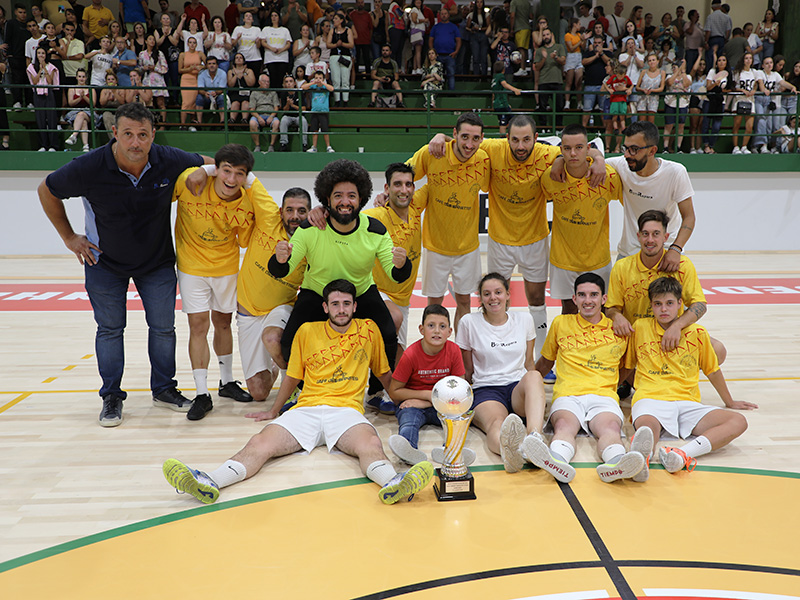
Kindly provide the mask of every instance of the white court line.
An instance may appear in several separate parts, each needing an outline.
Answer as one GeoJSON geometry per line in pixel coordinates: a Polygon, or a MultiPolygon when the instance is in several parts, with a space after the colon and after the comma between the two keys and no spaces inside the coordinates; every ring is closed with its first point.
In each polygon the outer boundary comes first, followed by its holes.
{"type": "Polygon", "coordinates": [[[698,589],[648,588],[643,590],[647,596],[688,597],[723,598],[729,599],[744,600],[798,600],[798,596],[794,596],[748,592],[698,589]]]}

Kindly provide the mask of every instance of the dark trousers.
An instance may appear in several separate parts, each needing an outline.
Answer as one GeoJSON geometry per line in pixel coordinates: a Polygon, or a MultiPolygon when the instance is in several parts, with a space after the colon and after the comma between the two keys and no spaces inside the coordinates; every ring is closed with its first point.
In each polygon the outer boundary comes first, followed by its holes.
{"type": "Polygon", "coordinates": [[[556,83],[544,84],[540,83],[538,90],[538,101],[539,123],[539,127],[545,127],[552,110],[551,108],[554,96],[554,104],[557,114],[553,128],[561,128],[563,121],[563,115],[559,114],[563,112],[565,103],[564,94],[547,93],[553,91],[563,91],[563,84],[556,83]]]}
{"type": "Polygon", "coordinates": [[[35,94],[34,99],[35,115],[40,142],[40,146],[46,149],[54,148],[58,149],[58,113],[56,109],[55,93],[51,88],[46,95],[35,94]]]}
{"type": "Polygon", "coordinates": [[[32,89],[26,73],[26,63],[25,58],[13,57],[8,60],[10,72],[10,83],[14,85],[28,86],[26,87],[16,87],[12,88],[12,96],[14,104],[18,102],[25,106],[32,103],[32,89]]]}
{"type": "Polygon", "coordinates": [[[371,66],[373,61],[372,46],[369,42],[365,44],[358,44],[355,46],[356,54],[356,63],[355,68],[360,64],[365,65],[365,72],[368,76],[371,71],[371,66]]]}

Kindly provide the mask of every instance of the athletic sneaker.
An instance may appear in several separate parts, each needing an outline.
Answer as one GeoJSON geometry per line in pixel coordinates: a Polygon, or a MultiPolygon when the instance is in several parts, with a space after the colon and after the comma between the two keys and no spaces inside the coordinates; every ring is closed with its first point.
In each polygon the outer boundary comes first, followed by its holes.
{"type": "Polygon", "coordinates": [[[311,153],[315,153],[317,152],[317,148],[314,146],[312,146],[312,147],[306,150],[306,152],[311,153]]]}
{"type": "Polygon", "coordinates": [[[182,395],[180,391],[175,388],[171,388],[157,395],[153,394],[153,405],[155,406],[168,408],[177,412],[188,412],[192,405],[192,401],[182,395]]]}
{"type": "Polygon", "coordinates": [[[632,394],[633,390],[632,386],[627,381],[623,381],[617,388],[617,393],[620,400],[626,399],[632,394]]]}
{"type": "Polygon", "coordinates": [[[502,424],[500,432],[500,453],[503,463],[505,471],[509,473],[515,473],[521,470],[525,463],[525,459],[521,451],[521,445],[526,435],[525,427],[521,419],[518,415],[511,413],[506,418],[502,424]]]}
{"type": "Polygon", "coordinates": [[[768,154],[769,152],[769,148],[768,150],[767,144],[761,144],[758,149],[758,153],[759,152],[762,154],[768,154]]]}
{"type": "Polygon", "coordinates": [[[622,455],[617,463],[612,464],[608,463],[604,463],[598,466],[596,470],[601,480],[608,483],[621,479],[633,478],[637,474],[642,471],[646,461],[642,454],[636,451],[630,451],[622,455]]]}
{"type": "Polygon", "coordinates": [[[204,504],[210,504],[215,502],[219,496],[219,488],[215,482],[204,472],[192,469],[183,463],[175,459],[169,459],[163,464],[162,471],[169,484],[173,486],[178,493],[187,493],[193,496],[204,504]]]}
{"type": "Polygon", "coordinates": [[[253,397],[246,391],[241,388],[238,381],[232,381],[223,385],[220,380],[218,391],[219,396],[223,397],[230,398],[237,402],[247,403],[253,401],[253,397]]]}
{"type": "Polygon", "coordinates": [[[556,381],[556,376],[555,372],[551,369],[548,374],[546,374],[543,378],[543,382],[550,385],[554,384],[556,381]]]}
{"type": "Polygon", "coordinates": [[[638,452],[645,458],[644,466],[640,472],[633,477],[633,481],[638,482],[646,482],[649,478],[649,462],[652,456],[654,441],[654,436],[652,431],[648,426],[643,426],[636,430],[630,446],[630,450],[638,452]]]}
{"type": "Polygon", "coordinates": [[[691,472],[695,469],[697,462],[695,458],[687,456],[683,450],[679,448],[665,446],[659,449],[659,458],[662,465],[669,473],[676,473],[685,467],[687,471],[691,472]]]}
{"type": "Polygon", "coordinates": [[[568,463],[553,456],[549,448],[542,437],[537,431],[526,436],[522,443],[522,448],[524,456],[534,465],[546,471],[559,481],[565,483],[569,483],[575,476],[575,469],[568,463]]]}
{"type": "Polygon", "coordinates": [[[335,151],[331,146],[327,146],[326,152],[327,151],[329,153],[335,153],[335,151]]]}
{"type": "Polygon", "coordinates": [[[261,148],[260,145],[256,145],[255,147],[254,145],[253,153],[257,153],[261,152],[261,148]]]}
{"type": "Polygon", "coordinates": [[[413,447],[409,441],[404,437],[400,435],[394,434],[389,437],[388,444],[393,453],[404,462],[410,465],[414,465],[427,460],[427,455],[419,449],[413,447]]]}
{"type": "Polygon", "coordinates": [[[282,414],[287,411],[294,407],[297,403],[298,398],[302,390],[297,386],[288,399],[280,409],[278,414],[282,414]]]}
{"type": "Polygon", "coordinates": [[[406,473],[399,473],[394,477],[384,486],[379,490],[379,497],[384,504],[393,504],[405,498],[410,501],[413,495],[417,493],[426,487],[432,478],[434,473],[433,465],[427,461],[423,461],[411,467],[406,473]]]}
{"type": "Polygon", "coordinates": [[[733,153],[735,155],[742,154],[742,149],[740,148],[741,147],[735,146],[732,151],[732,155],[733,153]]]}
{"type": "MultiPolygon", "coordinates": [[[[461,452],[461,458],[466,466],[468,467],[474,463],[476,459],[476,455],[473,449],[464,447],[461,452]]],[[[441,464],[444,464],[444,446],[440,446],[432,449],[431,454],[431,461],[441,464]]]]}
{"type": "Polygon", "coordinates": [[[209,394],[201,394],[194,398],[192,405],[187,414],[187,420],[197,421],[203,419],[206,415],[209,412],[213,409],[213,405],[211,397],[209,394]]]}
{"type": "Polygon", "coordinates": [[[381,391],[371,396],[367,401],[367,406],[385,415],[394,415],[396,411],[396,405],[389,398],[385,390],[381,390],[381,391]]]}
{"type": "Polygon", "coordinates": [[[99,424],[103,427],[115,427],[121,424],[122,420],[122,409],[123,399],[120,398],[112,394],[110,394],[103,397],[103,406],[99,418],[99,424]]]}
{"type": "Polygon", "coordinates": [[[747,155],[751,154],[751,152],[747,146],[742,146],[741,149],[741,153],[747,155]]]}

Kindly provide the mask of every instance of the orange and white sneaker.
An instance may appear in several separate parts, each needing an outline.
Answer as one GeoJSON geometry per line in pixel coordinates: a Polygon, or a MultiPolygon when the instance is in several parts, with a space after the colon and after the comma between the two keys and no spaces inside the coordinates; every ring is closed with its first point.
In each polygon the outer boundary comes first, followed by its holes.
{"type": "Polygon", "coordinates": [[[685,467],[687,471],[692,472],[695,468],[698,462],[695,458],[687,456],[685,452],[679,448],[665,446],[659,449],[659,458],[662,465],[669,473],[676,473],[685,467]]]}

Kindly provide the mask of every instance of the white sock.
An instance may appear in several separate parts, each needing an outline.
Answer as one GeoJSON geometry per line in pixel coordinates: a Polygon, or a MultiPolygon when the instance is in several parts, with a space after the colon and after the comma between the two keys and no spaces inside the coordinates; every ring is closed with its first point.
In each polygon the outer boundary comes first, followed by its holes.
{"type": "Polygon", "coordinates": [[[569,463],[574,457],[575,453],[575,449],[573,445],[567,442],[560,440],[552,440],[550,446],[550,451],[557,458],[563,459],[563,461],[569,463]]]}
{"type": "Polygon", "coordinates": [[[242,481],[246,478],[246,468],[242,463],[232,460],[228,460],[212,472],[207,475],[216,483],[219,488],[223,488],[242,481]]]}
{"type": "Polygon", "coordinates": [[[228,354],[230,355],[218,356],[220,372],[220,378],[223,386],[228,383],[234,381],[233,372],[233,354],[228,354]]]}
{"type": "Polygon", "coordinates": [[[197,395],[209,394],[207,383],[207,377],[208,369],[193,369],[192,373],[196,387],[197,395]]]}
{"type": "Polygon", "coordinates": [[[711,443],[706,437],[701,435],[681,447],[687,456],[695,458],[702,456],[711,452],[712,450],[711,443]]]}
{"type": "Polygon", "coordinates": [[[601,457],[604,463],[611,464],[615,464],[621,456],[625,454],[625,448],[620,444],[611,444],[605,448],[601,454],[601,457]]]}
{"type": "Polygon", "coordinates": [[[544,344],[547,334],[548,327],[547,322],[547,314],[546,305],[536,306],[530,306],[529,304],[528,308],[534,322],[535,331],[536,337],[534,343],[534,360],[538,360],[541,355],[541,350],[544,344]]]}
{"type": "Polygon", "coordinates": [[[369,465],[365,473],[368,478],[382,487],[386,485],[397,473],[394,468],[388,460],[380,460],[374,462],[369,465]]]}

